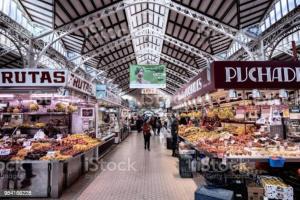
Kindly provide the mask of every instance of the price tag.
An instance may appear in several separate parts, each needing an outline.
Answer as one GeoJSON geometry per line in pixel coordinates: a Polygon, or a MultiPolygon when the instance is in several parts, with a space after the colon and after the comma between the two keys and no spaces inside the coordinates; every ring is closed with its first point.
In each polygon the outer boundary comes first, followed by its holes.
{"type": "Polygon", "coordinates": [[[19,130],[17,130],[16,133],[16,135],[21,135],[21,131],[19,130]]]}
{"type": "Polygon", "coordinates": [[[11,153],[11,149],[0,149],[0,155],[5,156],[5,155],[9,155],[11,153]]]}
{"type": "Polygon", "coordinates": [[[23,143],[23,147],[26,147],[31,146],[31,141],[24,141],[23,143]]]}

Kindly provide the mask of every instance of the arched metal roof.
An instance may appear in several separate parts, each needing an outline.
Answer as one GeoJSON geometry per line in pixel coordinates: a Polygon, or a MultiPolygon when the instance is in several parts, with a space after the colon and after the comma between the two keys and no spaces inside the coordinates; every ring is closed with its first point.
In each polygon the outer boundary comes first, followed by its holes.
{"type": "Polygon", "coordinates": [[[66,50],[80,54],[87,65],[102,71],[124,90],[128,90],[129,82],[129,64],[162,63],[167,65],[167,87],[164,91],[168,93],[175,93],[176,89],[193,77],[200,69],[206,67],[208,62],[214,59],[222,59],[219,55],[230,48],[231,44],[235,41],[243,45],[247,39],[253,39],[252,35],[246,32],[246,29],[258,24],[262,20],[274,1],[270,0],[153,0],[146,1],[142,0],[127,0],[123,1],[115,0],[19,0],[30,19],[39,24],[46,27],[51,31],[61,36],[62,44],[66,50]]]}

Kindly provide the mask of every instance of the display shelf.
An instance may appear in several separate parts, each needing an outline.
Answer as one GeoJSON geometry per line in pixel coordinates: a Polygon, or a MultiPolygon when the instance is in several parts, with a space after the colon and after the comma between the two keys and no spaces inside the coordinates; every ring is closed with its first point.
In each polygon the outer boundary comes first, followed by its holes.
{"type": "Polygon", "coordinates": [[[220,120],[221,123],[228,123],[243,124],[256,124],[256,121],[250,121],[236,120],[220,120]]]}
{"type": "Polygon", "coordinates": [[[101,140],[106,141],[113,137],[115,137],[115,133],[112,133],[102,138],[101,139],[101,140]]]}
{"type": "MultiPolygon", "coordinates": [[[[191,146],[191,148],[195,149],[198,153],[205,155],[210,158],[217,159],[226,159],[227,161],[238,162],[268,162],[270,157],[268,156],[241,156],[219,156],[216,154],[210,153],[203,150],[194,144],[187,141],[184,137],[180,136],[177,136],[187,144],[191,146]]],[[[300,162],[300,158],[294,157],[284,157],[285,161],[285,162],[294,163],[298,163],[300,162]]]]}

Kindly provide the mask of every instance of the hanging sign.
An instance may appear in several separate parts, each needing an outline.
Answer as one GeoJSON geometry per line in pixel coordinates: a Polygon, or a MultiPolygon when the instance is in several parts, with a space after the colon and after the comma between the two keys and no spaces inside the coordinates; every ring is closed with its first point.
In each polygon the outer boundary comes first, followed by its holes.
{"type": "Polygon", "coordinates": [[[106,92],[107,90],[107,86],[102,84],[97,84],[96,87],[96,98],[98,99],[102,99],[106,97],[107,96],[106,92]]]}
{"type": "Polygon", "coordinates": [[[173,104],[177,104],[184,101],[195,98],[213,90],[213,88],[210,79],[210,74],[208,70],[206,69],[202,71],[194,78],[188,83],[180,90],[178,91],[172,100],[173,100],[173,104]]]}
{"type": "Polygon", "coordinates": [[[0,87],[62,87],[66,86],[67,77],[68,71],[66,70],[60,70],[40,69],[0,69],[0,87]]]}
{"type": "Polygon", "coordinates": [[[69,76],[68,82],[67,86],[72,89],[76,90],[85,94],[92,95],[90,96],[95,96],[95,92],[96,90],[94,84],[91,83],[77,75],[73,73],[70,73],[69,76]]]}
{"type": "Polygon", "coordinates": [[[141,90],[141,94],[150,95],[154,95],[158,94],[158,91],[154,88],[145,88],[141,90]]]}
{"type": "Polygon", "coordinates": [[[300,82],[300,62],[290,61],[292,62],[266,61],[217,61],[212,64],[212,71],[215,87],[217,89],[242,89],[265,88],[271,88],[276,89],[280,88],[291,89],[299,88],[300,82]]]}

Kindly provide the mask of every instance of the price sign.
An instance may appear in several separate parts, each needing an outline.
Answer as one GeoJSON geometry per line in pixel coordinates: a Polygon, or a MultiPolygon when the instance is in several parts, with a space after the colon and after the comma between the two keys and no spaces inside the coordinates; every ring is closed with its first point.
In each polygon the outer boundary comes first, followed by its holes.
{"type": "Polygon", "coordinates": [[[0,155],[3,156],[9,155],[11,153],[11,149],[0,149],[0,155]]]}

